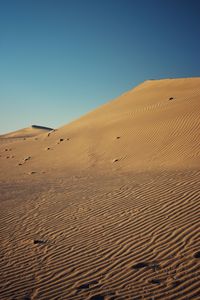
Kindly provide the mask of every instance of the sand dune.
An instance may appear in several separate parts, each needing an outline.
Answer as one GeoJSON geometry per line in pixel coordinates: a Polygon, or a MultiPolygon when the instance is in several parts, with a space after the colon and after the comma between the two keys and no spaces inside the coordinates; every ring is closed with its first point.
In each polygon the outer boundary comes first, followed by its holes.
{"type": "Polygon", "coordinates": [[[49,132],[53,130],[52,128],[41,126],[36,125],[32,125],[31,127],[26,128],[12,132],[2,135],[0,135],[0,137],[1,139],[6,138],[27,138],[34,137],[41,134],[45,132],[49,132]]]}
{"type": "Polygon", "coordinates": [[[55,131],[46,131],[36,136],[32,132],[41,128],[29,128],[0,139],[0,190],[1,211],[0,226],[1,251],[0,270],[0,299],[146,299],[200,299],[200,237],[199,233],[200,221],[200,168],[200,111],[199,107],[200,91],[200,77],[180,79],[150,80],[77,120],[55,131]]]}

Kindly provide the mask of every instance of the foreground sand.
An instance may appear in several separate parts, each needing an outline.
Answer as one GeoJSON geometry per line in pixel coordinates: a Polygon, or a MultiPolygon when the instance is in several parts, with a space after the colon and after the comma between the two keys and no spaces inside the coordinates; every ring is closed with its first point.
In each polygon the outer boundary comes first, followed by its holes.
{"type": "Polygon", "coordinates": [[[25,140],[17,135],[0,138],[0,190],[1,211],[0,224],[1,252],[0,271],[0,299],[156,299],[200,299],[200,202],[200,135],[200,111],[199,107],[200,91],[200,78],[146,81],[136,88],[76,121],[55,131],[36,135],[26,130],[27,136],[25,140]]]}

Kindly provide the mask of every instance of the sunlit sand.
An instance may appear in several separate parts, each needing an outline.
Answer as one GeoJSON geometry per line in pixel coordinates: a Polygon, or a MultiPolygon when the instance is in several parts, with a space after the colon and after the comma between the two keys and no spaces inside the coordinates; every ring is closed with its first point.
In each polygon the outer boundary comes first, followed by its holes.
{"type": "Polygon", "coordinates": [[[199,299],[200,291],[200,241],[199,237],[200,219],[200,78],[180,79],[148,80],[133,89],[73,122],[63,127],[56,129],[33,126],[0,137],[0,199],[1,203],[0,224],[1,251],[0,270],[0,300],[15,299],[121,299],[199,299]]]}

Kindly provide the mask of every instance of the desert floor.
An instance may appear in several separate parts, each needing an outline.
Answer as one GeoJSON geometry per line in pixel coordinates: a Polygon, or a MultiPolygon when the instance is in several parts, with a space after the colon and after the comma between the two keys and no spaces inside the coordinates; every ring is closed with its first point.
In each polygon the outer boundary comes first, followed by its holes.
{"type": "Polygon", "coordinates": [[[31,127],[0,137],[0,275],[0,300],[55,299],[87,299],[155,299],[200,299],[200,130],[200,78],[187,78],[146,81],[134,89],[81,118],[57,130],[51,130],[31,127]]]}

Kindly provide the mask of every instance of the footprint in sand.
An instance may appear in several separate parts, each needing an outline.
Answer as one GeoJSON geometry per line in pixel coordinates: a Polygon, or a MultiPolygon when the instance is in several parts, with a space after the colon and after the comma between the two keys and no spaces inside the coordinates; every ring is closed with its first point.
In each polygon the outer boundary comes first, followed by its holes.
{"type": "Polygon", "coordinates": [[[25,162],[31,159],[31,156],[27,156],[29,157],[24,158],[24,162],[25,162]]]}
{"type": "Polygon", "coordinates": [[[35,244],[41,245],[46,243],[46,241],[42,240],[34,239],[33,242],[35,244]]]}
{"type": "Polygon", "coordinates": [[[140,262],[136,264],[131,268],[138,270],[142,268],[149,267],[149,264],[145,262],[140,262]]]}
{"type": "Polygon", "coordinates": [[[113,162],[114,163],[119,161],[119,159],[113,159],[112,163],[113,162]]]}
{"type": "Polygon", "coordinates": [[[198,258],[199,260],[200,256],[200,251],[199,251],[194,254],[194,258],[198,258]]]}
{"type": "Polygon", "coordinates": [[[59,144],[65,140],[62,138],[61,137],[57,143],[58,144],[59,144]]]}
{"type": "Polygon", "coordinates": [[[98,284],[98,281],[96,280],[92,280],[94,281],[91,281],[87,283],[83,284],[77,288],[79,290],[88,289],[92,286],[98,284]]]}
{"type": "Polygon", "coordinates": [[[104,296],[100,295],[95,295],[91,297],[90,300],[104,300],[105,299],[104,296]]]}
{"type": "Polygon", "coordinates": [[[161,284],[161,280],[156,278],[157,279],[153,279],[152,278],[151,283],[155,285],[160,285],[161,284]]]}
{"type": "Polygon", "coordinates": [[[154,271],[158,270],[160,269],[160,265],[157,263],[150,263],[144,262],[140,262],[136,264],[132,267],[132,268],[136,270],[142,269],[143,268],[147,268],[147,267],[153,270],[154,271]]]}

